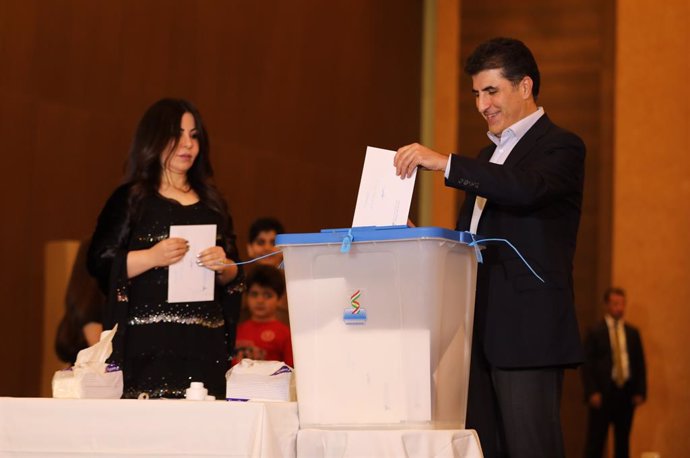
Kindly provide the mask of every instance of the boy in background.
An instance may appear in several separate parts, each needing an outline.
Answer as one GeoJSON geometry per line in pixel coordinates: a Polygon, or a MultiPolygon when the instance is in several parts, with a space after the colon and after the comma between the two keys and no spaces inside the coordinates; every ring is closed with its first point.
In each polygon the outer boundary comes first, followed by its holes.
{"type": "Polygon", "coordinates": [[[236,350],[233,364],[240,362],[244,357],[256,360],[273,360],[282,361],[294,368],[290,331],[289,327],[277,320],[276,313],[278,306],[285,292],[285,281],[281,271],[272,266],[262,265],[257,265],[250,273],[247,280],[246,302],[251,316],[237,327],[236,350]]]}
{"type": "MultiPolygon", "coordinates": [[[[248,235],[247,252],[249,259],[253,259],[279,251],[275,246],[276,235],[284,232],[284,226],[276,218],[270,217],[262,217],[257,219],[251,224],[248,235]]],[[[283,255],[280,253],[262,259],[253,264],[247,265],[247,272],[251,272],[255,266],[262,265],[267,265],[275,267],[279,267],[283,260],[283,255]]],[[[289,326],[289,319],[287,299],[285,293],[279,302],[276,313],[276,318],[285,325],[289,326]]],[[[245,295],[242,306],[240,317],[240,323],[249,319],[249,311],[247,307],[245,295]]]]}
{"type": "MultiPolygon", "coordinates": [[[[270,217],[263,217],[255,220],[250,227],[247,248],[247,252],[250,259],[252,259],[278,251],[275,247],[275,240],[277,235],[284,232],[284,227],[277,219],[270,217]]],[[[282,254],[277,254],[257,261],[260,264],[271,265],[278,268],[283,259],[282,254]]]]}

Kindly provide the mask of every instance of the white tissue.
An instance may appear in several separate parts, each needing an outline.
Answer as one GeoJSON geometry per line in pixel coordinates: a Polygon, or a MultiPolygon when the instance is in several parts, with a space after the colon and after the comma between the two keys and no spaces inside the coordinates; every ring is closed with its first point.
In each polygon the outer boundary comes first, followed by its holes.
{"type": "Polygon", "coordinates": [[[123,390],[122,370],[106,372],[108,365],[106,361],[112,352],[112,340],[117,330],[117,325],[111,330],[102,331],[99,342],[92,346],[84,349],[79,352],[74,366],[70,369],[58,371],[54,374],[52,382],[53,398],[121,398],[123,390]]]}
{"type": "Polygon", "coordinates": [[[283,362],[277,361],[258,361],[245,358],[226,373],[226,399],[231,400],[291,401],[295,399],[295,393],[293,377],[293,369],[283,362]]]}
{"type": "Polygon", "coordinates": [[[110,330],[106,330],[102,331],[99,341],[92,346],[82,349],[78,354],[74,365],[74,369],[87,371],[89,372],[104,373],[107,366],[105,362],[112,352],[112,340],[117,330],[117,323],[114,328],[110,330]]]}

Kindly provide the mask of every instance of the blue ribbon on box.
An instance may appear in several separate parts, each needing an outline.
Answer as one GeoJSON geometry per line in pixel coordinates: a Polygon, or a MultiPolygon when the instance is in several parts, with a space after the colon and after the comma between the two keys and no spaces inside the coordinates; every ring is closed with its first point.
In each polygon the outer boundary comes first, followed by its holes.
{"type": "Polygon", "coordinates": [[[538,279],[543,283],[545,283],[544,279],[538,275],[535,271],[515,246],[511,242],[506,239],[492,238],[476,239],[476,234],[471,234],[473,239],[474,240],[467,245],[471,247],[475,247],[475,252],[478,258],[478,262],[482,263],[481,254],[478,249],[478,244],[484,244],[487,242],[499,242],[507,244],[511,248],[512,248],[522,261],[537,279],[538,279]]]}
{"type": "MultiPolygon", "coordinates": [[[[475,234],[465,231],[457,232],[458,236],[458,242],[465,244],[475,249],[475,254],[478,263],[482,263],[483,259],[479,245],[484,245],[487,243],[505,243],[516,253],[527,268],[531,271],[533,275],[543,283],[545,283],[544,279],[536,273],[536,272],[519,251],[511,242],[506,239],[494,238],[486,238],[478,239],[475,234]]],[[[367,227],[349,228],[342,240],[340,251],[342,253],[348,253],[355,238],[353,231],[370,231],[379,229],[382,230],[408,229],[407,226],[390,226],[386,227],[367,227]]],[[[417,229],[425,229],[423,228],[414,228],[417,229]]]]}

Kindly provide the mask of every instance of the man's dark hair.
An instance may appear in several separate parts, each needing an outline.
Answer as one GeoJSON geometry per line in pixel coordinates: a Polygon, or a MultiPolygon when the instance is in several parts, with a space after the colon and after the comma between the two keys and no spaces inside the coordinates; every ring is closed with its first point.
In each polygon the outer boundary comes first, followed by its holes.
{"type": "Polygon", "coordinates": [[[248,291],[254,285],[256,285],[273,290],[277,295],[278,297],[282,297],[285,291],[285,280],[282,272],[274,266],[258,264],[252,270],[249,274],[246,281],[247,289],[248,291]]]}
{"type": "Polygon", "coordinates": [[[270,231],[274,231],[278,234],[284,233],[284,228],[282,224],[275,218],[269,217],[263,217],[255,220],[250,227],[249,232],[249,243],[253,243],[261,232],[270,231]]]}
{"type": "Polygon", "coordinates": [[[604,295],[604,299],[605,303],[608,303],[611,295],[618,295],[624,297],[626,296],[625,290],[623,288],[617,287],[610,287],[605,291],[604,295]]]}
{"type": "Polygon", "coordinates": [[[516,39],[499,37],[487,41],[479,45],[467,59],[464,70],[469,76],[473,76],[485,70],[501,69],[502,76],[516,85],[527,75],[533,80],[532,93],[535,101],[538,97],[540,85],[540,73],[536,62],[529,48],[522,42],[516,39]]]}

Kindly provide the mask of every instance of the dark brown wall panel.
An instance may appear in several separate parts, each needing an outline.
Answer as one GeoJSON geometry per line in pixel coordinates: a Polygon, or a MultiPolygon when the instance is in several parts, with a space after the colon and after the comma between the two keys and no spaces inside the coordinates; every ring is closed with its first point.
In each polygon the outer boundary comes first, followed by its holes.
{"type": "Polygon", "coordinates": [[[422,5],[418,0],[253,1],[183,0],[96,2],[89,0],[4,0],[0,5],[0,136],[3,140],[2,221],[0,243],[3,259],[0,275],[1,302],[0,395],[24,396],[38,393],[42,300],[43,244],[49,240],[82,238],[90,233],[102,204],[121,179],[128,146],[136,124],[148,105],[163,96],[185,97],[197,104],[208,126],[217,182],[228,199],[243,249],[249,223],[257,216],[276,215],[292,232],[350,225],[366,145],[394,148],[419,137],[419,117],[422,5]]]}

